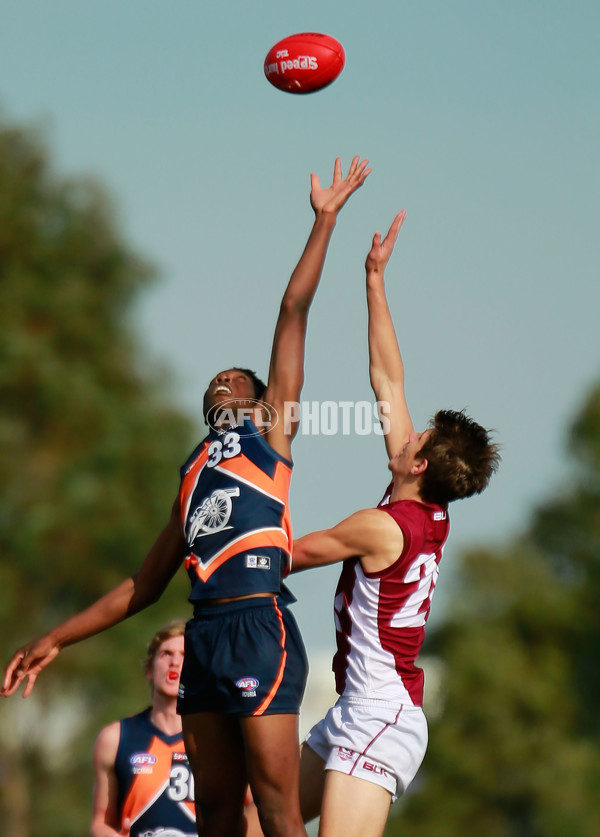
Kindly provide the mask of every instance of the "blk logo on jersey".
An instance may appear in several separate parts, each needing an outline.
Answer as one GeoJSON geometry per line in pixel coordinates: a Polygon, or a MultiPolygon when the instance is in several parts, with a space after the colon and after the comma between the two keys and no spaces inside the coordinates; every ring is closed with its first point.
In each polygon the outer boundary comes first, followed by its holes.
{"type": "Polygon", "coordinates": [[[369,761],[364,760],[361,766],[363,769],[374,773],[375,774],[383,776],[387,776],[387,773],[385,769],[379,765],[369,761]]]}

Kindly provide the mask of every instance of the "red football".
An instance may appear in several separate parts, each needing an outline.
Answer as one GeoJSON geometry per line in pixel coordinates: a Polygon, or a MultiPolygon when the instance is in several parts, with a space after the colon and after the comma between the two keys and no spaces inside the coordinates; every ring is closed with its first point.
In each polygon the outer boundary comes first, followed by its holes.
{"type": "Polygon", "coordinates": [[[264,72],[269,82],[277,88],[290,93],[303,94],[317,91],[332,83],[339,75],[344,67],[345,55],[341,44],[331,36],[317,33],[299,33],[287,37],[276,43],[269,51],[265,59],[264,72]]]}

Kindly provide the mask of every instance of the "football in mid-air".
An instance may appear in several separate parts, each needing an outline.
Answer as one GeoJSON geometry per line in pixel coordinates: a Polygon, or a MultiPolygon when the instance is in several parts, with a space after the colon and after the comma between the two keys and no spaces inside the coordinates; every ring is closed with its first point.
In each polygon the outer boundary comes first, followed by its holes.
{"type": "Polygon", "coordinates": [[[345,61],[345,53],[340,43],[329,35],[308,32],[291,35],[277,42],[269,51],[265,59],[264,70],[266,77],[271,84],[280,90],[297,94],[304,94],[317,91],[332,83],[342,71],[345,61]]]}

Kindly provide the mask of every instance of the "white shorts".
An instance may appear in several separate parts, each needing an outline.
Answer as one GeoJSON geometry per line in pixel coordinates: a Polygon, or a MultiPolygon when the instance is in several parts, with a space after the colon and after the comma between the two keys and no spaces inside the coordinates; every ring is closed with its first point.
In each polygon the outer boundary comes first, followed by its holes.
{"type": "Polygon", "coordinates": [[[307,735],[305,741],[325,763],[325,769],[334,770],[363,779],[381,786],[390,792],[393,802],[404,792],[417,773],[426,752],[428,733],[426,719],[421,707],[392,707],[383,701],[340,698],[323,719],[313,727],[307,735]]]}

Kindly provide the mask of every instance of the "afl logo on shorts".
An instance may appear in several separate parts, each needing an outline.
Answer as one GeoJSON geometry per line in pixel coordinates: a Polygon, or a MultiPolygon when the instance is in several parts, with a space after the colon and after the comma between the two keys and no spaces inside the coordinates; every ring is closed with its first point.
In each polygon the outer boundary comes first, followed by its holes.
{"type": "Polygon", "coordinates": [[[240,689],[243,697],[256,697],[256,689],[259,685],[259,680],[253,677],[246,677],[238,680],[235,685],[240,689]]]}

